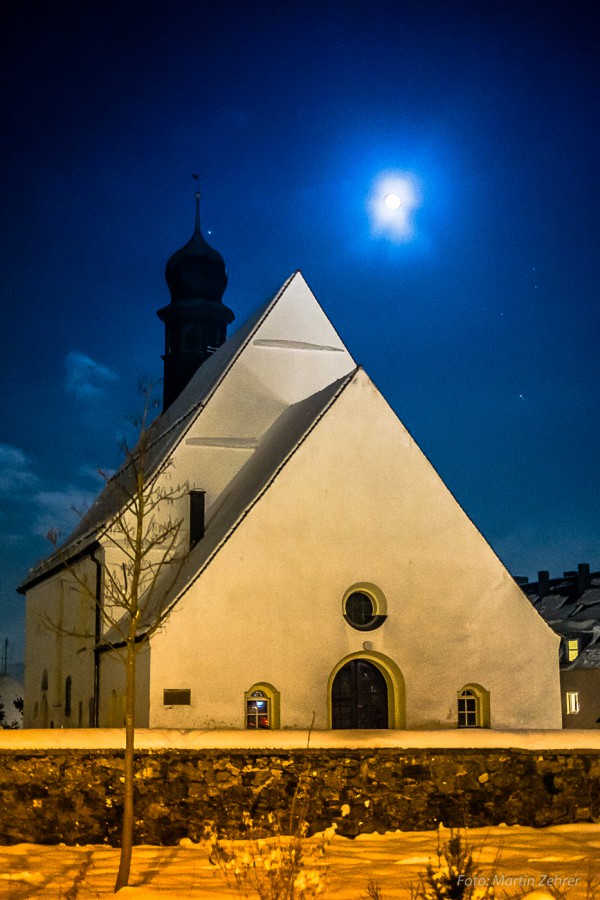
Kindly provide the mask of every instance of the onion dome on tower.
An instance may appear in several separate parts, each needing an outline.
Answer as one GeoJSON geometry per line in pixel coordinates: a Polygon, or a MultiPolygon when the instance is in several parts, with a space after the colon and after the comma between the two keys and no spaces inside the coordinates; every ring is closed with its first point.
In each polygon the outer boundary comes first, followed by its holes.
{"type": "Polygon", "coordinates": [[[190,240],[170,257],[167,263],[165,275],[171,296],[171,303],[158,311],[158,316],[165,325],[165,335],[163,411],[167,409],[187,384],[200,366],[226,339],[227,325],[233,321],[235,314],[221,301],[228,281],[224,260],[221,255],[206,242],[200,230],[200,194],[196,191],[196,207],[194,232],[190,240]]]}

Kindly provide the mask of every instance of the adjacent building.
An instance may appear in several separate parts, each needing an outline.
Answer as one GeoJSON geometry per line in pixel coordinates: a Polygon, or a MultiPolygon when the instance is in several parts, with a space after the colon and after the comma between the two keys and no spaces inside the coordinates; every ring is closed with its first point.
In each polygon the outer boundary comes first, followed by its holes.
{"type": "Polygon", "coordinates": [[[560,577],[551,579],[547,570],[538,572],[538,580],[531,583],[519,578],[523,590],[532,602],[534,607],[560,637],[560,673],[563,728],[598,728],[600,724],[600,572],[591,572],[589,564],[579,564],[577,570],[567,571],[560,577]]]}

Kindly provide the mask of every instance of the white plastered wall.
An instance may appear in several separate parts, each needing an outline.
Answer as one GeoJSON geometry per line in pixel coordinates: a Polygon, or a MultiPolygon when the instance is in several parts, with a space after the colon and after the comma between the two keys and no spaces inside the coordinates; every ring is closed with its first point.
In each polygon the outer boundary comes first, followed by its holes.
{"type": "Polygon", "coordinates": [[[95,615],[94,610],[95,566],[88,558],[74,565],[77,576],[89,586],[90,594],[78,584],[73,576],[63,569],[27,591],[26,608],[25,702],[24,717],[25,727],[42,727],[42,704],[47,703],[47,725],[55,727],[89,727],[93,713],[94,678],[93,655],[95,615]],[[71,713],[67,716],[65,708],[65,694],[66,680],[71,677],[71,713]],[[45,669],[48,675],[48,691],[42,691],[42,677],[45,669]]]}
{"type": "MultiPolygon", "coordinates": [[[[100,692],[99,727],[123,727],[125,708],[125,649],[121,648],[103,652],[100,656],[100,692]]],[[[147,643],[138,644],[136,659],[136,688],[135,721],[137,727],[148,727],[148,691],[150,651],[147,643]]]]}
{"type": "Polygon", "coordinates": [[[406,727],[418,729],[456,726],[456,694],[466,683],[478,683],[490,692],[492,728],[561,728],[557,638],[537,614],[365,374],[360,372],[334,403],[196,583],[181,600],[164,630],[153,637],[150,688],[152,727],[243,727],[243,694],[253,683],[267,681],[281,693],[281,727],[306,728],[315,712],[315,728],[327,728],[327,683],[332,670],[346,655],[362,652],[365,640],[400,669],[406,686],[406,727]],[[341,616],[343,591],[356,582],[372,582],[385,593],[389,617],[379,629],[365,634],[350,627],[341,616]],[[192,706],[165,708],[162,703],[163,688],[191,688],[192,706]]]}

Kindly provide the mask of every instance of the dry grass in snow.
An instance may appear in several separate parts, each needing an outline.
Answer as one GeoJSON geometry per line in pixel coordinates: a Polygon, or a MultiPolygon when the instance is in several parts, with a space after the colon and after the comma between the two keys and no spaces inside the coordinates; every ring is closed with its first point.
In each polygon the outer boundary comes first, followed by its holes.
{"type": "MultiPolygon", "coordinates": [[[[600,825],[566,825],[547,829],[502,826],[470,830],[467,835],[481,878],[494,881],[495,898],[521,898],[535,891],[560,900],[600,900],[600,825]]],[[[429,861],[437,862],[438,836],[436,832],[397,832],[383,835],[363,835],[351,840],[337,836],[329,843],[323,865],[326,872],[324,898],[351,900],[366,898],[369,878],[378,885],[383,900],[410,900],[429,861]]],[[[12,847],[0,847],[0,897],[15,900],[42,897],[52,900],[86,900],[111,896],[118,862],[118,850],[102,846],[67,847],[20,844],[12,847]]],[[[167,900],[171,898],[240,898],[233,884],[228,886],[220,868],[208,862],[209,846],[184,840],[179,847],[140,847],[134,849],[131,886],[119,892],[119,898],[134,900],[167,900]]],[[[446,838],[450,835],[444,830],[441,837],[446,838]]]]}

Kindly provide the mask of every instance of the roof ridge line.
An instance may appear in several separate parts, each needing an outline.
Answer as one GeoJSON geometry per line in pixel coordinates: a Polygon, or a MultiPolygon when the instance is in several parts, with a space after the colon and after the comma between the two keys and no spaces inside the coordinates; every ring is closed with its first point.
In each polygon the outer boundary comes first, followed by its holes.
{"type": "MultiPolygon", "coordinates": [[[[207,403],[211,399],[224,378],[250,341],[251,337],[269,314],[285,289],[297,274],[302,274],[297,269],[283,284],[269,303],[264,312],[244,341],[237,350],[214,384],[210,391],[203,400],[199,400],[177,418],[170,425],[148,444],[148,449],[152,448],[188,417],[206,407],[207,403]]],[[[111,476],[110,481],[127,468],[127,462],[111,476]]],[[[157,468],[157,474],[161,471],[162,465],[157,468]]],[[[159,420],[159,415],[149,427],[159,420]]],[[[183,431],[181,440],[187,432],[183,431]]],[[[172,450],[177,446],[177,441],[172,450]]]]}
{"type": "MultiPolygon", "coordinates": [[[[242,352],[249,344],[252,336],[263,323],[288,286],[301,270],[296,270],[283,284],[269,303],[260,317],[221,373],[206,396],[183,414],[164,431],[160,437],[169,433],[176,425],[181,423],[191,412],[199,412],[206,407],[242,352]]],[[[171,449],[170,453],[181,443],[190,427],[196,420],[197,416],[192,416],[189,423],[171,449]]],[[[160,473],[166,464],[166,460],[157,469],[156,474],[160,473]]],[[[158,436],[151,446],[158,442],[158,436]]]]}

